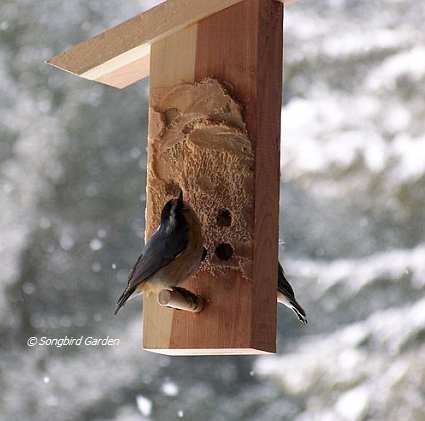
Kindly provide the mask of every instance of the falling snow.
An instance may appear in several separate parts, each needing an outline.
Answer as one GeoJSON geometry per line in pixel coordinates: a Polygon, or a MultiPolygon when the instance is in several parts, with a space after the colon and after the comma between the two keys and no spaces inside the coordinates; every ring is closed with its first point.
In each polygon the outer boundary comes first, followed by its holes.
{"type": "Polygon", "coordinates": [[[151,415],[152,411],[152,401],[141,395],[137,396],[137,405],[139,410],[142,415],[147,417],[151,415]]]}
{"type": "Polygon", "coordinates": [[[161,389],[164,394],[168,396],[177,396],[179,392],[179,388],[178,387],[174,382],[170,381],[167,381],[162,384],[161,389]]]}
{"type": "Polygon", "coordinates": [[[0,229],[1,274],[0,278],[1,420],[109,420],[120,421],[186,419],[218,421],[304,421],[425,420],[425,349],[423,340],[425,328],[425,134],[425,47],[425,3],[412,0],[323,0],[297,2],[285,10],[285,107],[282,115],[280,257],[311,323],[301,329],[291,312],[278,308],[278,355],[260,357],[170,358],[141,351],[141,301],[135,298],[117,318],[112,316],[115,300],[127,283],[127,275],[144,244],[144,224],[148,81],[143,81],[122,92],[72,77],[43,65],[43,60],[68,47],[130,17],[158,1],[99,1],[45,2],[5,0],[0,3],[0,229]],[[25,346],[29,336],[109,336],[120,339],[119,347],[56,349],[25,346]]]}

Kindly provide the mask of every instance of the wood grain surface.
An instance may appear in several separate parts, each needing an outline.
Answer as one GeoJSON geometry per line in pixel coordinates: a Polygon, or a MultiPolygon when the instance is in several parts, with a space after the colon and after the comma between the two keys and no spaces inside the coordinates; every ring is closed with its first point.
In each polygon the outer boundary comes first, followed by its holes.
{"type": "MultiPolygon", "coordinates": [[[[175,33],[209,16],[234,5],[243,0],[167,0],[148,10],[118,25],[72,47],[48,60],[48,64],[66,71],[83,78],[100,82],[120,89],[149,76],[149,66],[150,46],[154,43],[175,33]]],[[[272,3],[279,2],[287,4],[294,0],[266,0],[272,3]]]]}
{"type": "Polygon", "coordinates": [[[263,0],[246,0],[198,22],[187,29],[151,45],[151,92],[173,86],[184,81],[191,82],[211,77],[229,85],[235,97],[244,106],[244,115],[248,130],[255,152],[255,210],[252,216],[254,222],[251,279],[246,279],[237,271],[229,272],[219,280],[202,272],[184,284],[184,287],[203,297],[207,303],[205,308],[199,315],[160,307],[154,297],[146,297],[144,308],[144,346],[147,350],[174,355],[250,354],[276,352],[276,300],[278,243],[280,115],[282,86],[283,16],[283,5],[277,1],[263,0]]]}
{"type": "Polygon", "coordinates": [[[62,53],[48,60],[47,63],[54,66],[86,79],[93,80],[118,88],[122,88],[148,76],[150,45],[208,16],[235,4],[243,0],[168,0],[118,25],[74,46],[62,53]]]}
{"type": "MultiPolygon", "coordinates": [[[[179,83],[188,82],[194,82],[194,71],[196,56],[197,26],[196,24],[156,43],[152,46],[151,55],[151,66],[150,89],[151,93],[163,88],[170,88],[179,83]]],[[[175,310],[162,307],[158,304],[156,296],[144,296],[143,301],[143,347],[148,350],[164,353],[169,348],[172,329],[173,318],[175,310]]],[[[150,195],[147,187],[146,210],[146,219],[150,218],[152,214],[151,204],[153,199],[150,195]]],[[[149,135],[148,140],[148,162],[150,162],[151,139],[149,135]]],[[[148,166],[147,179],[148,187],[152,180],[152,176],[148,166]]],[[[152,233],[146,232],[147,239],[152,233]]],[[[191,315],[196,318],[199,314],[191,315]]],[[[151,106],[153,100],[151,95],[151,106]]],[[[150,126],[149,133],[152,130],[150,126]]]]}

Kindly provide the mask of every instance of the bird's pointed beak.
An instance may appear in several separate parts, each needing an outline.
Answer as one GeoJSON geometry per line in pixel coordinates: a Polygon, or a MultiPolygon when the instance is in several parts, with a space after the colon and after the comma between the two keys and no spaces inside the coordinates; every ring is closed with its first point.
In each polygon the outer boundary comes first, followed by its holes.
{"type": "Polygon", "coordinates": [[[178,198],[178,202],[182,204],[183,204],[183,191],[181,188],[180,191],[178,198]]]}

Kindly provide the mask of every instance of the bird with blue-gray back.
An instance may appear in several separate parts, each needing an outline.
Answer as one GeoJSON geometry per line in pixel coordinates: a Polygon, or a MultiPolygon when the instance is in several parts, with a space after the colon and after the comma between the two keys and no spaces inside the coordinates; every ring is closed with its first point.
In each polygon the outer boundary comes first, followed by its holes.
{"type": "MultiPolygon", "coordinates": [[[[160,225],[152,236],[147,242],[143,251],[129,275],[128,284],[118,300],[115,315],[129,298],[144,293],[157,293],[163,289],[179,289],[178,285],[198,270],[204,252],[201,225],[195,212],[188,204],[183,201],[183,194],[181,190],[178,198],[171,199],[165,205],[161,213],[160,225]]],[[[278,262],[278,280],[277,301],[292,309],[302,323],[307,323],[306,313],[295,298],[294,290],[286,279],[282,266],[278,262]]]]}

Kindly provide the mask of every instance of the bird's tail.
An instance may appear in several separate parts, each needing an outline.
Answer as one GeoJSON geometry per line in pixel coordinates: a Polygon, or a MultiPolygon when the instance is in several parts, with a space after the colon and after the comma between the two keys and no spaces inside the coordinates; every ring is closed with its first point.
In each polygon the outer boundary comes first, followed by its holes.
{"type": "Polygon", "coordinates": [[[293,289],[286,278],[282,267],[279,262],[278,267],[278,282],[277,301],[282,304],[283,304],[289,308],[295,313],[297,317],[303,324],[308,324],[307,319],[305,311],[297,301],[295,297],[295,294],[293,289]]]}
{"type": "Polygon", "coordinates": [[[279,291],[278,293],[277,300],[279,303],[283,304],[289,308],[295,313],[297,317],[303,324],[307,324],[308,322],[305,311],[304,310],[301,306],[296,300],[295,298],[289,298],[287,297],[279,291]]]}
{"type": "Polygon", "coordinates": [[[116,315],[120,309],[126,302],[128,300],[135,290],[135,288],[133,287],[131,288],[127,288],[122,294],[119,298],[117,302],[117,306],[114,312],[114,315],[116,315]]]}

